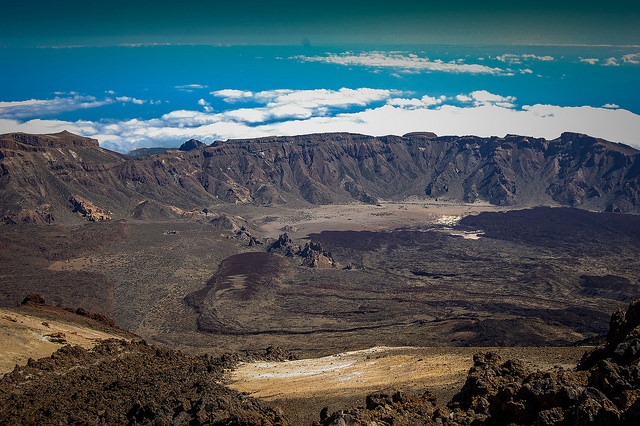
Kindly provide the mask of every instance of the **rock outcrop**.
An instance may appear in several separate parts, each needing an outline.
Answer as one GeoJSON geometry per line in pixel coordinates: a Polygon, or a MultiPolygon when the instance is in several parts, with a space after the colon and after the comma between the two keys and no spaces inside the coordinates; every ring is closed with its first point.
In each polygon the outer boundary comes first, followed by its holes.
{"type": "Polygon", "coordinates": [[[182,144],[178,149],[181,151],[189,151],[201,149],[203,149],[207,146],[204,143],[194,139],[190,139],[182,144]]]}
{"type": "Polygon", "coordinates": [[[97,222],[111,219],[111,213],[95,205],[91,202],[79,196],[75,195],[71,195],[68,202],[72,205],[71,211],[77,213],[89,221],[93,222],[97,222]]]}
{"type": "Polygon", "coordinates": [[[300,266],[305,266],[313,268],[333,268],[339,266],[330,253],[318,243],[312,242],[307,243],[303,246],[296,245],[286,232],[280,235],[278,239],[269,246],[267,250],[270,252],[276,252],[282,254],[287,257],[296,257],[301,259],[300,266]]]}

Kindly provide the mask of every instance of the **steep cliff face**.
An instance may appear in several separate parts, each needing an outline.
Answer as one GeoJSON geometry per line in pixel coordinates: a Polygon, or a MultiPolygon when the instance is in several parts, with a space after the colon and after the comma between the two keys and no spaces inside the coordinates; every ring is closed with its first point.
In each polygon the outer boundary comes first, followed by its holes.
{"type": "Polygon", "coordinates": [[[203,150],[205,175],[216,180],[212,192],[232,201],[283,202],[301,198],[313,204],[336,203],[356,200],[375,203],[377,198],[398,199],[413,195],[470,202],[480,199],[499,205],[521,205],[554,204],[600,209],[619,209],[623,211],[638,211],[639,203],[640,153],[632,148],[579,134],[565,133],[558,139],[548,140],[509,135],[504,138],[456,137],[435,137],[429,134],[411,134],[404,136],[373,137],[347,134],[326,134],[220,142],[203,150]],[[259,197],[270,193],[268,201],[259,197]]]}
{"type": "Polygon", "coordinates": [[[437,137],[429,133],[414,133],[403,136],[374,137],[354,134],[338,133],[216,142],[207,146],[191,139],[179,150],[133,159],[97,147],[93,140],[63,133],[55,135],[28,135],[16,134],[0,136],[0,188],[2,192],[3,215],[14,213],[22,208],[39,209],[46,204],[69,210],[68,201],[71,195],[81,196],[103,209],[114,212],[114,217],[124,217],[141,201],[150,200],[187,209],[225,202],[269,204],[323,204],[353,202],[375,203],[380,199],[402,199],[409,196],[427,197],[468,202],[483,200],[499,205],[564,205],[600,210],[640,212],[640,152],[632,148],[579,134],[567,133],[556,139],[549,140],[510,135],[503,138],[494,137],[458,136],[437,137]]]}

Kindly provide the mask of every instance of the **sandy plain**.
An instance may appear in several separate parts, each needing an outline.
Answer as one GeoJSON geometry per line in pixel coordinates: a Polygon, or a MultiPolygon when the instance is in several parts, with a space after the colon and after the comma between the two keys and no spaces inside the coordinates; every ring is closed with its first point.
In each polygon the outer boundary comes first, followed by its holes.
{"type": "Polygon", "coordinates": [[[246,208],[241,212],[237,209],[231,210],[236,214],[243,214],[259,226],[265,237],[276,238],[283,232],[287,232],[291,238],[302,238],[311,233],[318,233],[322,231],[356,231],[367,230],[374,231],[418,227],[434,224],[455,224],[461,217],[487,211],[503,211],[508,208],[481,202],[469,204],[450,202],[441,202],[421,200],[409,200],[402,202],[393,202],[381,201],[376,205],[366,204],[322,205],[305,208],[276,207],[262,208],[246,208]]]}

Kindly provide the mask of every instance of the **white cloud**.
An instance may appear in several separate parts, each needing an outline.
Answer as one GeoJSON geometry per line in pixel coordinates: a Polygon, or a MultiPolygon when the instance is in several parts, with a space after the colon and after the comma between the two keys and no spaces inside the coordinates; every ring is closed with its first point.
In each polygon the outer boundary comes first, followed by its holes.
{"type": "Polygon", "coordinates": [[[199,90],[208,88],[208,86],[207,85],[197,84],[189,84],[185,85],[182,85],[174,86],[175,89],[182,91],[188,92],[190,93],[196,91],[194,90],[199,90]]]}
{"type": "Polygon", "coordinates": [[[209,93],[214,96],[223,98],[225,102],[232,103],[237,101],[241,101],[253,97],[253,93],[250,91],[245,91],[234,89],[225,89],[211,92],[209,93]]]}
{"type": "MultiPolygon", "coordinates": [[[[39,119],[22,122],[14,118],[0,119],[0,133],[19,131],[31,133],[50,133],[66,130],[98,139],[103,147],[124,152],[144,146],[177,146],[186,139],[194,138],[207,142],[232,138],[249,138],[273,135],[290,135],[323,132],[345,131],[375,135],[402,134],[413,131],[432,131],[440,135],[456,135],[503,136],[509,133],[552,139],[567,131],[579,132],[640,147],[640,116],[610,103],[601,107],[565,107],[550,105],[537,105],[515,106],[516,97],[494,94],[484,89],[452,97],[414,96],[408,93],[386,90],[361,88],[334,90],[277,90],[252,93],[251,100],[260,104],[255,107],[238,108],[218,113],[203,111],[177,110],[153,119],[102,122],[46,120],[39,119]]],[[[203,98],[200,106],[207,106],[207,101],[203,98]]]]}
{"type": "Polygon", "coordinates": [[[456,96],[456,100],[463,103],[471,103],[475,106],[495,105],[506,108],[511,108],[515,107],[514,101],[515,103],[516,98],[512,96],[504,96],[493,94],[485,90],[480,90],[469,93],[468,95],[462,94],[456,96]]]}
{"type": "Polygon", "coordinates": [[[296,90],[284,89],[256,92],[257,93],[228,89],[212,92],[214,96],[223,97],[226,102],[251,101],[265,105],[260,107],[250,108],[244,108],[221,113],[220,118],[250,123],[255,123],[272,120],[299,119],[325,115],[332,110],[338,110],[353,107],[363,107],[376,102],[383,102],[402,92],[379,89],[362,88],[356,89],[342,88],[338,90],[317,89],[313,90],[296,90]]]}
{"type": "Polygon", "coordinates": [[[210,103],[204,99],[200,98],[202,99],[199,99],[198,104],[199,105],[203,107],[205,111],[206,112],[210,113],[213,112],[213,108],[212,108],[210,103]]]}
{"type": "Polygon", "coordinates": [[[640,53],[637,53],[633,54],[627,54],[622,57],[622,61],[626,63],[633,64],[640,64],[640,53]]]}
{"type": "Polygon", "coordinates": [[[15,119],[23,119],[40,116],[55,115],[60,113],[84,109],[94,108],[113,103],[112,99],[97,100],[94,96],[82,96],[74,93],[71,97],[55,97],[54,99],[42,100],[33,99],[22,101],[18,101],[0,102],[0,118],[15,119]]]}
{"type": "Polygon", "coordinates": [[[134,104],[141,105],[147,102],[147,100],[143,100],[131,97],[125,96],[119,96],[121,97],[116,97],[116,101],[124,103],[128,103],[130,102],[134,104]]]}
{"type": "Polygon", "coordinates": [[[432,60],[425,57],[420,57],[414,54],[407,54],[388,52],[366,52],[358,54],[353,54],[349,52],[342,54],[329,54],[326,56],[297,56],[290,58],[306,62],[319,62],[337,64],[347,66],[361,66],[377,68],[389,68],[402,70],[404,72],[436,71],[457,73],[488,74],[499,75],[504,74],[503,70],[499,68],[494,68],[478,64],[466,64],[455,61],[446,62],[438,59],[432,60]]]}
{"type": "Polygon", "coordinates": [[[424,95],[421,99],[423,103],[427,106],[433,105],[437,105],[443,103],[447,98],[446,96],[442,95],[438,98],[432,97],[428,95],[424,95]]]}
{"type": "Polygon", "coordinates": [[[616,58],[614,57],[609,57],[611,58],[606,59],[604,63],[601,65],[606,66],[619,66],[619,64],[616,58]]]}
{"type": "Polygon", "coordinates": [[[425,95],[421,98],[392,98],[387,101],[387,105],[389,105],[406,109],[413,109],[424,108],[441,104],[447,99],[446,96],[441,96],[437,98],[425,95]]]}
{"type": "Polygon", "coordinates": [[[598,58],[584,58],[580,57],[580,62],[588,63],[589,64],[594,65],[600,61],[598,58]]]}
{"type": "Polygon", "coordinates": [[[364,88],[354,89],[342,88],[336,91],[324,89],[308,90],[279,90],[258,92],[255,96],[256,100],[267,101],[267,106],[288,105],[295,105],[307,108],[330,107],[347,107],[353,105],[358,105],[363,106],[373,102],[382,101],[389,98],[393,94],[398,92],[384,89],[376,89],[364,88]]]}
{"type": "Polygon", "coordinates": [[[525,61],[530,61],[534,60],[543,61],[553,61],[556,59],[551,56],[540,56],[533,54],[505,54],[494,57],[496,60],[507,63],[512,64],[521,64],[525,61]]]}

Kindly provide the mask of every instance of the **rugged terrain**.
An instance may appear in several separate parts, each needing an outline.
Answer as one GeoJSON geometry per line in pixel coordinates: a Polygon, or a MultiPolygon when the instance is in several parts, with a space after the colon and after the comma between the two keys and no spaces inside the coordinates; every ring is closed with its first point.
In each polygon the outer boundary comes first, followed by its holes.
{"type": "Polygon", "coordinates": [[[428,391],[419,396],[397,391],[384,391],[367,395],[366,406],[337,411],[330,415],[325,409],[321,415],[322,425],[359,424],[411,424],[420,425],[443,424],[516,424],[557,425],[636,425],[640,420],[640,300],[630,304],[627,310],[616,311],[612,317],[606,345],[585,354],[573,371],[560,368],[533,371],[519,360],[503,360],[498,354],[490,352],[474,356],[474,363],[462,388],[443,409],[437,406],[435,395],[428,391]]]}
{"type": "Polygon", "coordinates": [[[148,346],[145,342],[128,342],[121,340],[105,340],[90,350],[77,346],[64,346],[49,357],[36,361],[32,359],[24,366],[18,367],[0,380],[0,424],[160,424],[223,424],[284,425],[288,424],[281,412],[258,400],[241,395],[216,382],[226,367],[234,365],[222,359],[187,356],[175,351],[148,346]]]}
{"type": "MultiPolygon", "coordinates": [[[[137,333],[150,342],[199,353],[262,348],[275,344],[309,357],[377,346],[507,346],[566,345],[606,333],[609,313],[636,298],[640,284],[639,216],[561,208],[541,208],[469,215],[455,225],[455,219],[437,212],[449,212],[452,206],[414,206],[405,210],[401,205],[372,206],[344,219],[336,206],[334,219],[344,228],[354,219],[371,230],[327,230],[305,237],[305,232],[321,226],[316,217],[303,215],[290,225],[290,238],[265,237],[274,223],[288,218],[273,219],[278,212],[271,208],[256,209],[244,218],[231,214],[245,208],[233,205],[228,213],[220,210],[197,218],[168,221],[109,221],[68,228],[57,225],[3,225],[0,257],[3,306],[16,306],[28,291],[40,294],[53,304],[82,307],[111,316],[119,326],[137,333]],[[382,218],[390,223],[415,220],[412,229],[377,229],[382,218]]],[[[328,208],[315,213],[327,218],[328,208]]]]}
{"type": "Polygon", "coordinates": [[[313,417],[308,410],[318,409],[315,424],[332,425],[356,424],[467,425],[471,424],[632,425],[640,421],[640,303],[638,299],[612,315],[605,345],[585,352],[575,368],[569,368],[576,351],[501,350],[503,354],[525,356],[526,362],[516,359],[505,360],[494,351],[475,355],[464,384],[445,406],[437,397],[458,384],[469,354],[456,350],[443,351],[414,348],[376,348],[315,360],[292,361],[290,355],[279,349],[271,348],[261,353],[215,358],[207,356],[196,357],[138,342],[111,339],[100,343],[88,351],[79,346],[66,345],[48,357],[36,361],[31,359],[0,379],[0,423],[5,424],[39,423],[128,424],[310,424],[313,417]],[[220,383],[225,371],[238,365],[239,360],[245,363],[234,374],[234,386],[284,403],[285,411],[231,390],[220,383]],[[361,390],[391,383],[396,389],[378,390],[366,396],[365,405],[334,411],[327,406],[320,411],[318,403],[335,405],[356,399],[362,401],[361,390]]]}
{"type": "MultiPolygon", "coordinates": [[[[134,159],[99,148],[96,141],[65,133],[53,135],[0,135],[0,192],[3,220],[0,224],[0,301],[2,320],[22,354],[6,360],[8,365],[45,355],[66,342],[92,347],[110,335],[74,328],[78,313],[94,312],[142,338],[149,344],[109,342],[91,351],[67,348],[43,363],[29,362],[4,379],[35,394],[44,391],[28,377],[44,377],[52,370],[80,384],[84,379],[75,372],[97,380],[91,395],[107,390],[106,398],[120,398],[112,411],[105,406],[87,414],[97,421],[197,421],[229,415],[228,407],[259,412],[272,422],[285,422],[279,413],[207,381],[204,370],[219,371],[204,356],[255,352],[276,344],[300,357],[315,358],[383,346],[396,347],[375,363],[399,374],[377,382],[370,360],[354,354],[368,379],[357,390],[325,394],[332,412],[384,384],[405,383],[402,389],[416,391],[422,373],[438,365],[436,351],[451,354],[451,378],[428,390],[440,397],[440,410],[462,380],[475,351],[466,347],[501,347],[501,354],[524,356],[531,368],[547,368],[553,358],[566,367],[577,357],[573,344],[594,345],[608,331],[610,314],[640,295],[640,216],[622,212],[638,212],[639,153],[632,148],[572,133],[551,141],[515,136],[502,138],[440,137],[428,133],[378,138],[348,133],[220,142],[207,146],[191,139],[178,149],[134,159]],[[156,381],[156,372],[135,380],[131,372],[149,365],[154,370],[169,357],[168,378],[184,381],[186,388],[149,391],[158,406],[129,390],[156,381]],[[101,375],[114,374],[119,358],[133,359],[122,383],[112,389],[101,375]],[[37,293],[52,305],[45,309],[19,305],[27,293],[37,293]],[[217,412],[189,385],[226,400],[217,412]],[[538,354],[526,347],[555,347],[538,354]],[[400,379],[415,369],[414,381],[400,379]],[[179,355],[150,345],[184,351],[179,355]],[[82,308],[71,313],[61,309],[66,306],[82,308]]],[[[428,410],[430,420],[444,419],[429,395],[418,400],[391,393],[381,398],[392,408],[428,410]]],[[[273,398],[291,413],[302,406],[311,420],[315,409],[313,393],[273,398]]],[[[60,410],[59,421],[87,421],[77,401],[53,411],[50,400],[37,410],[44,417],[60,410]]],[[[446,415],[490,419],[497,414],[482,401],[483,413],[473,404],[450,406],[446,415]]],[[[491,355],[477,358],[478,371],[500,371],[504,363],[491,355]]],[[[21,398],[12,387],[11,420],[27,415],[14,408],[21,398]]],[[[507,379],[512,382],[535,373],[518,366],[507,379]]],[[[630,407],[612,400],[621,419],[630,407]]],[[[263,397],[269,391],[240,386],[263,397]]],[[[573,419],[569,409],[562,404],[562,418],[573,419]]],[[[530,403],[515,399],[507,404],[516,407],[530,403]]],[[[213,364],[230,366],[228,357],[213,364]]],[[[324,386],[321,377],[309,386],[324,386]]]]}
{"type": "Polygon", "coordinates": [[[0,136],[0,214],[10,221],[23,210],[34,212],[29,216],[68,221],[79,216],[94,220],[150,214],[166,218],[228,202],[276,205],[340,204],[358,202],[375,204],[380,200],[402,200],[410,196],[470,203],[479,200],[502,206],[563,205],[599,210],[640,212],[640,153],[633,148],[580,134],[566,133],[554,141],[509,135],[503,138],[457,137],[440,137],[427,133],[380,137],[338,133],[215,142],[209,146],[190,140],[179,149],[133,159],[101,148],[96,141],[63,132],[55,135],[6,134],[0,136]]]}

